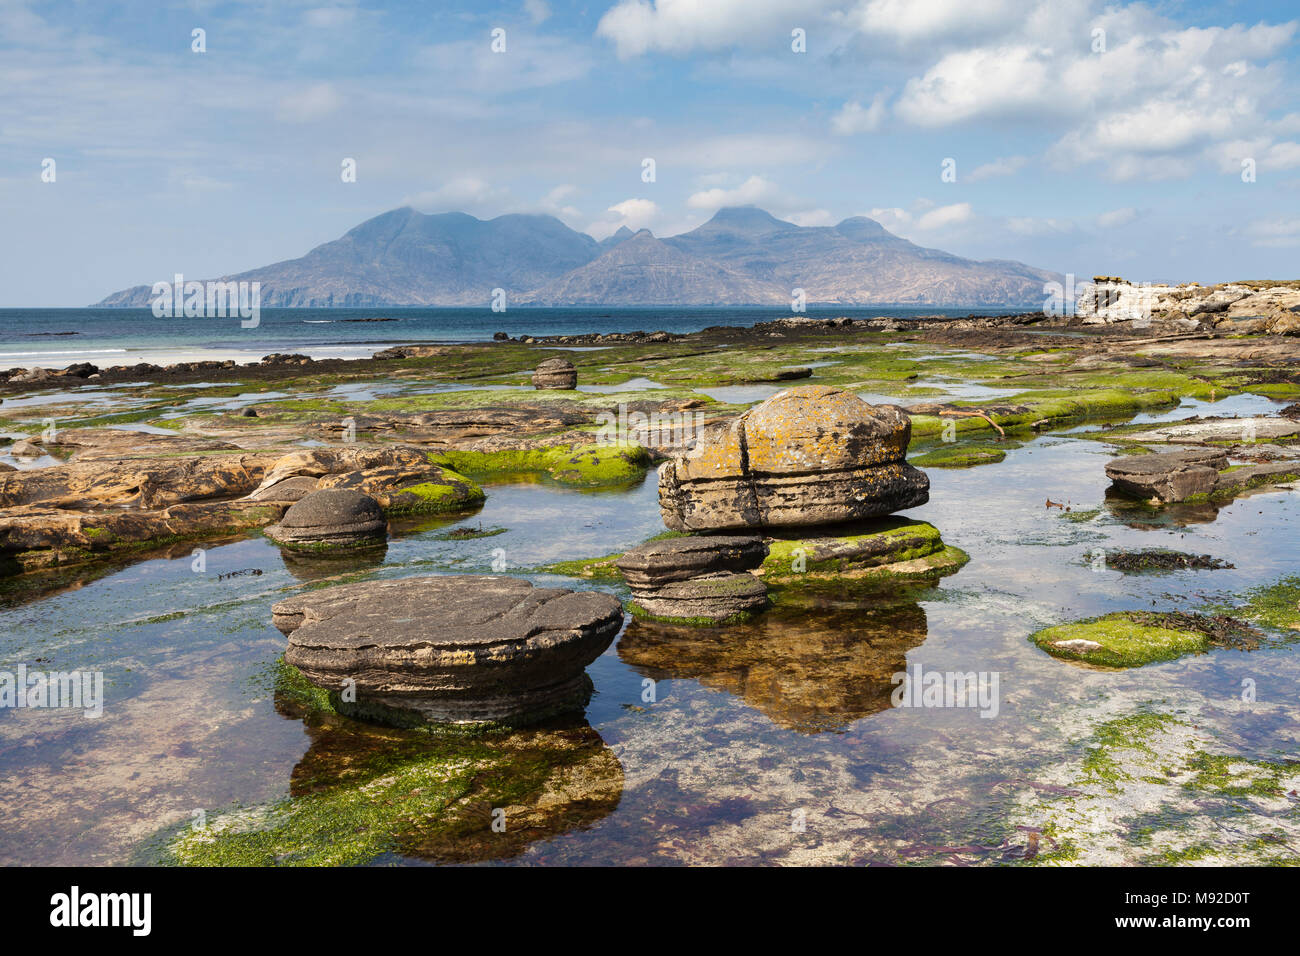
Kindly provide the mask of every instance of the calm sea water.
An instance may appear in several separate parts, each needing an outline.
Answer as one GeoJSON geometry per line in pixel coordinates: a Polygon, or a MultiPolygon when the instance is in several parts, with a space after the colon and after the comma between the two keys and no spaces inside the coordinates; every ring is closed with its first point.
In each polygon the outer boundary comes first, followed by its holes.
{"type": "MultiPolygon", "coordinates": [[[[0,309],[0,367],[62,367],[79,361],[100,364],[166,363],[202,359],[252,361],[272,352],[299,352],[319,359],[364,357],[390,344],[418,342],[469,342],[490,340],[495,332],[504,331],[513,336],[645,331],[692,332],[714,325],[749,326],[790,314],[770,307],[656,308],[523,308],[496,314],[487,308],[379,308],[263,309],[258,328],[244,329],[237,318],[156,318],[149,309],[0,309]],[[359,321],[376,318],[393,319],[385,322],[359,321]]],[[[991,314],[1013,309],[859,308],[808,308],[807,315],[856,317],[991,314]]]]}

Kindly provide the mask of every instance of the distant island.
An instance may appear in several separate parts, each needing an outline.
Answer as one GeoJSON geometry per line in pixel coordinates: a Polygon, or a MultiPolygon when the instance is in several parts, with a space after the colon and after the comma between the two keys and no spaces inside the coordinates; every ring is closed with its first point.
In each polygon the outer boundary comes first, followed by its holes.
{"type": "MultiPolygon", "coordinates": [[[[800,288],[807,303],[850,306],[1041,307],[1045,283],[1062,280],[1060,274],[1008,260],[973,260],[917,245],[891,233],[873,219],[853,216],[832,227],[800,227],[752,206],[723,208],[696,230],[661,239],[645,229],[635,233],[625,227],[600,242],[548,215],[508,214],[484,220],[459,212],[427,215],[407,206],[378,215],[299,258],[216,279],[260,283],[262,307],[487,306],[500,288],[508,306],[723,306],[788,304],[800,288]]],[[[153,281],[110,294],[98,307],[149,307],[153,281]]]]}

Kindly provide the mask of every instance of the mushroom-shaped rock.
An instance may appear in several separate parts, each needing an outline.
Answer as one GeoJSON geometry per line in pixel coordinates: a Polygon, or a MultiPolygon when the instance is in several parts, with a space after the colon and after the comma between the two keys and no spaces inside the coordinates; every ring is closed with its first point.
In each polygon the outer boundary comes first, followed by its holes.
{"type": "Polygon", "coordinates": [[[380,545],[386,541],[387,523],[378,502],[370,496],[348,489],[324,489],[309,493],[289,507],[279,523],[266,528],[265,534],[279,545],[291,550],[326,554],[380,545]]]}
{"type": "Polygon", "coordinates": [[[290,638],[286,659],[316,685],[336,693],[347,679],[355,682],[355,700],[335,699],[335,706],[347,714],[388,723],[526,723],[585,706],[592,685],[584,669],[612,643],[623,623],[622,607],[616,597],[600,592],[539,588],[521,579],[501,576],[445,575],[351,584],[305,593],[273,605],[273,624],[290,638]]]}
{"type": "Polygon", "coordinates": [[[850,392],[827,386],[803,386],[783,390],[738,417],[729,426],[703,435],[689,454],[666,462],[659,470],[659,498],[665,525],[679,531],[739,530],[749,528],[810,526],[869,518],[920,505],[928,500],[929,478],[904,460],[910,437],[910,419],[902,409],[889,405],[872,406],[850,392]]]}
{"type": "Polygon", "coordinates": [[[566,390],[575,389],[577,382],[577,370],[569,360],[557,357],[543,361],[536,368],[532,377],[532,383],[536,389],[559,389],[566,390]]]}

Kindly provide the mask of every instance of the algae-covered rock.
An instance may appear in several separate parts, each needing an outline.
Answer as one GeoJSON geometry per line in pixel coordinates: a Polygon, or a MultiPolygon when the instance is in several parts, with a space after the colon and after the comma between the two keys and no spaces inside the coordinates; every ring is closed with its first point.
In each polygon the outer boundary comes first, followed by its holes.
{"type": "Polygon", "coordinates": [[[1005,459],[1006,449],[995,446],[950,445],[932,450],[910,459],[910,463],[918,467],[957,468],[966,468],[1001,462],[1005,459]]]}
{"type": "Polygon", "coordinates": [[[805,581],[878,578],[883,579],[938,577],[956,572],[970,559],[964,551],[944,544],[937,528],[927,522],[891,517],[844,526],[831,526],[814,536],[796,537],[791,533],[768,541],[769,554],[756,573],[769,580],[789,585],[805,581]]]}
{"type": "Polygon", "coordinates": [[[184,824],[154,841],[156,855],[140,862],[193,866],[356,866],[397,859],[438,863],[471,863],[512,858],[536,843],[593,825],[617,808],[623,792],[623,771],[618,759],[593,728],[580,719],[551,725],[475,735],[382,727],[360,723],[338,715],[325,696],[291,666],[279,661],[274,678],[275,709],[284,717],[301,722],[311,743],[289,777],[289,795],[272,803],[212,813],[203,829],[184,824]]]}
{"type": "Polygon", "coordinates": [[[659,470],[660,505],[665,524],[674,530],[695,532],[808,526],[873,517],[923,504],[928,500],[929,478],[904,460],[910,434],[910,418],[894,405],[871,406],[850,392],[827,386],[804,386],[783,390],[740,416],[727,427],[704,434],[690,454],[667,462],[659,470]]]}
{"type": "Polygon", "coordinates": [[[540,474],[558,483],[582,487],[619,486],[641,481],[650,464],[650,454],[640,445],[593,444],[546,444],[528,443],[523,447],[502,449],[493,451],[459,450],[431,453],[431,459],[448,465],[460,473],[485,480],[499,479],[522,474],[540,474]]]}
{"type": "Polygon", "coordinates": [[[1171,612],[1160,613],[1126,611],[1043,629],[1031,635],[1029,640],[1055,657],[1110,668],[1135,667],[1154,662],[1173,660],[1188,654],[1204,652],[1215,646],[1230,646],[1250,648],[1256,645],[1258,633],[1248,625],[1230,618],[1171,612]]]}

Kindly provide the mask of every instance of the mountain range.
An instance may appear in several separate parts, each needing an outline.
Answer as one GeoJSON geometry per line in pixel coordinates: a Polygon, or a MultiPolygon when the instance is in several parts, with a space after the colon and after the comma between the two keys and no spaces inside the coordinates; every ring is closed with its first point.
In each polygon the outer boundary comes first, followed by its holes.
{"type": "MultiPolygon", "coordinates": [[[[1045,282],[1061,280],[1059,274],[1007,260],[972,260],[913,244],[866,217],[851,217],[832,227],[800,227],[752,206],[724,208],[695,230],[665,238],[624,227],[600,242],[548,215],[508,214],[484,221],[460,212],[426,215],[406,206],[379,215],[299,257],[219,279],[260,283],[262,307],[488,306],[496,289],[505,289],[507,306],[776,305],[791,302],[793,290],[802,288],[808,303],[847,305],[979,306],[1040,307],[1045,282]]],[[[152,285],[140,285],[108,295],[98,306],[141,307],[150,305],[152,285]]]]}

